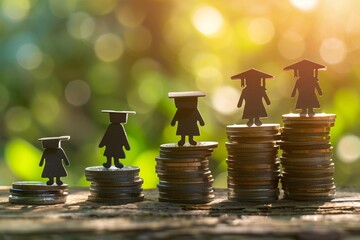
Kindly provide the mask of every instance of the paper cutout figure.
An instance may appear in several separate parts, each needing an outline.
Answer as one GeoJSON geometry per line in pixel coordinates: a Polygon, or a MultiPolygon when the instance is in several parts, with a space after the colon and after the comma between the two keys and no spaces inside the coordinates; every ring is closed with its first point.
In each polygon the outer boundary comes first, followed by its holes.
{"type": "Polygon", "coordinates": [[[42,178],[49,178],[49,181],[46,182],[47,185],[53,185],[54,181],[54,178],[56,178],[56,185],[62,185],[63,183],[60,178],[62,177],[66,177],[67,173],[63,165],[63,161],[67,167],[70,165],[69,159],[67,157],[64,151],[61,147],[61,141],[70,139],[70,136],[61,136],[59,137],[48,137],[37,139],[42,142],[43,149],[45,149],[41,158],[39,165],[41,168],[45,164],[42,174],[42,178]]]}
{"type": "Polygon", "coordinates": [[[294,70],[294,77],[298,77],[297,81],[291,94],[291,97],[295,97],[297,90],[298,92],[298,98],[296,104],[295,109],[301,109],[300,115],[305,117],[307,113],[310,117],[315,115],[314,108],[320,108],[320,104],[317,98],[315,89],[321,97],[322,91],[318,82],[318,70],[326,69],[326,67],[311,61],[305,59],[289,66],[285,67],[284,70],[294,70]]]}
{"type": "Polygon", "coordinates": [[[125,159],[126,157],[125,153],[123,149],[124,148],[129,151],[130,147],[126,133],[123,124],[127,124],[128,114],[137,114],[133,111],[120,111],[106,110],[102,110],[103,113],[109,113],[110,119],[110,123],[99,145],[99,148],[106,147],[104,154],[107,158],[107,162],[102,165],[106,168],[111,168],[112,159],[113,157],[115,167],[119,168],[123,168],[124,166],[119,159],[125,159]]]}
{"type": "Polygon", "coordinates": [[[181,139],[178,143],[179,146],[183,146],[185,143],[185,139],[188,135],[190,145],[196,145],[197,143],[193,138],[193,136],[200,136],[199,128],[197,124],[198,123],[202,126],[206,125],[200,114],[197,108],[198,97],[203,97],[206,95],[202,92],[198,91],[193,91],[191,92],[171,92],[168,94],[169,98],[174,98],[175,103],[177,110],[171,122],[171,126],[175,126],[178,121],[178,125],[176,135],[180,135],[181,139]]]}
{"type": "Polygon", "coordinates": [[[265,78],[274,78],[270,75],[255,69],[251,69],[231,77],[232,81],[233,80],[241,79],[241,86],[245,87],[242,91],[237,107],[241,108],[245,100],[245,104],[242,119],[248,119],[247,125],[250,127],[255,123],[256,126],[260,126],[263,124],[260,120],[261,117],[266,117],[268,116],[265,108],[263,104],[263,98],[268,106],[271,102],[266,93],[265,82],[265,78]]]}

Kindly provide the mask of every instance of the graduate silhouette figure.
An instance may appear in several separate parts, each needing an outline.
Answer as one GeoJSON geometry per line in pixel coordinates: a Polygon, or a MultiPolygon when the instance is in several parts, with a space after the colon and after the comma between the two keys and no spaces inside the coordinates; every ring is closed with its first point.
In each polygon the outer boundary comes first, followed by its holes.
{"type": "Polygon", "coordinates": [[[68,175],[63,165],[64,162],[66,166],[69,166],[70,164],[69,160],[66,155],[64,151],[61,147],[61,140],[69,140],[71,136],[62,136],[60,137],[49,137],[37,139],[42,142],[43,148],[45,149],[41,158],[39,165],[41,168],[45,164],[42,174],[42,178],[47,178],[50,180],[45,183],[48,185],[53,185],[54,181],[54,178],[56,178],[56,185],[62,185],[63,183],[60,178],[68,175]]]}
{"type": "Polygon", "coordinates": [[[115,167],[119,168],[123,168],[124,166],[119,159],[124,159],[126,156],[123,148],[129,151],[130,147],[126,133],[123,124],[127,124],[128,114],[135,114],[135,111],[120,111],[106,110],[102,110],[103,113],[109,113],[110,119],[110,123],[99,145],[99,148],[106,147],[103,155],[107,157],[107,162],[102,165],[106,168],[110,168],[112,164],[112,159],[114,159],[114,163],[115,167]]]}
{"type": "Polygon", "coordinates": [[[318,70],[326,69],[326,67],[311,61],[305,59],[303,60],[289,66],[285,67],[284,70],[294,70],[294,77],[298,77],[298,78],[291,94],[291,97],[295,97],[297,91],[298,93],[298,98],[296,104],[295,109],[301,109],[300,116],[315,116],[314,108],[320,108],[320,104],[318,100],[316,94],[316,90],[321,97],[322,91],[319,84],[318,79],[318,70]]]}
{"type": "Polygon", "coordinates": [[[199,110],[198,112],[197,105],[198,97],[203,97],[206,95],[202,92],[198,91],[192,91],[190,92],[171,92],[168,94],[169,98],[174,98],[175,103],[177,110],[171,122],[171,126],[175,126],[177,121],[178,125],[176,135],[180,135],[181,139],[178,143],[179,146],[183,146],[186,140],[185,139],[188,135],[190,145],[197,145],[197,142],[192,138],[195,136],[199,136],[200,134],[198,123],[204,127],[205,123],[201,116],[199,110]]]}
{"type": "Polygon", "coordinates": [[[260,117],[268,117],[266,110],[264,106],[263,99],[267,105],[270,105],[270,100],[266,94],[265,81],[266,78],[273,78],[273,76],[267,74],[255,69],[251,69],[231,77],[234,80],[241,79],[241,86],[244,87],[241,94],[237,107],[241,108],[244,101],[245,103],[242,119],[248,119],[247,125],[250,127],[255,123],[256,126],[261,126],[262,124],[260,117]]]}

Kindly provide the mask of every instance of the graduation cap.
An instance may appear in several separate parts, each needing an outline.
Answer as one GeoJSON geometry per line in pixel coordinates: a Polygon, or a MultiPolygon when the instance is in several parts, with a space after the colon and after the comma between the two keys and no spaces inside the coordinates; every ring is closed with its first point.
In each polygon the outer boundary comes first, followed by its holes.
{"type": "Polygon", "coordinates": [[[46,137],[38,139],[38,141],[41,141],[42,143],[43,148],[60,148],[60,142],[64,140],[65,141],[69,140],[70,138],[70,136],[61,136],[57,137],[46,137]]]}
{"type": "Polygon", "coordinates": [[[136,112],[134,111],[123,111],[107,110],[103,110],[100,112],[105,113],[109,113],[110,121],[112,123],[125,123],[127,122],[128,114],[136,114],[136,112]]]}
{"type": "Polygon", "coordinates": [[[312,72],[313,77],[317,78],[318,76],[318,70],[326,70],[326,66],[324,66],[306,59],[305,59],[298,62],[288,66],[283,69],[286,70],[294,70],[294,77],[298,77],[299,76],[299,72],[312,72]]]}
{"type": "Polygon", "coordinates": [[[273,76],[263,72],[253,68],[246,71],[233,76],[230,78],[233,80],[241,79],[241,86],[244,87],[245,85],[245,80],[248,81],[262,80],[262,86],[265,87],[265,79],[268,78],[273,78],[273,76]]]}
{"type": "Polygon", "coordinates": [[[197,106],[197,101],[198,97],[202,97],[206,96],[205,93],[204,93],[200,91],[190,91],[186,92],[169,92],[168,95],[169,98],[174,98],[175,104],[177,108],[196,108],[197,106]]]}

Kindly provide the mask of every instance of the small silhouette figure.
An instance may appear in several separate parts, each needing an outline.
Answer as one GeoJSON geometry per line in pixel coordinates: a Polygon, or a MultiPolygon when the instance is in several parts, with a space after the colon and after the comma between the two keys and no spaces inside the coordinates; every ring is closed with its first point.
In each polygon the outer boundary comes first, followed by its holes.
{"type": "Polygon", "coordinates": [[[242,119],[248,119],[247,126],[251,126],[255,123],[256,126],[261,126],[262,122],[260,121],[260,117],[266,117],[268,116],[265,108],[263,104],[263,98],[267,105],[270,105],[270,100],[266,94],[265,81],[266,78],[273,78],[273,76],[267,74],[255,69],[251,69],[236,75],[235,75],[230,78],[234,80],[241,79],[241,86],[245,87],[242,91],[237,107],[240,108],[242,107],[244,101],[245,101],[245,105],[243,114],[242,119]]]}
{"type": "Polygon", "coordinates": [[[99,145],[99,148],[106,147],[104,154],[107,158],[107,162],[102,165],[106,168],[111,168],[111,160],[113,157],[115,167],[119,168],[123,168],[125,166],[118,160],[126,157],[124,152],[123,147],[129,151],[130,147],[126,133],[123,124],[127,124],[128,114],[137,114],[133,111],[120,111],[106,110],[102,110],[103,113],[109,113],[110,119],[110,123],[99,145]]]}
{"type": "Polygon", "coordinates": [[[64,183],[59,179],[62,177],[66,177],[67,173],[63,165],[63,161],[67,167],[70,165],[69,159],[67,157],[64,151],[61,147],[61,140],[69,140],[71,136],[61,136],[59,137],[49,137],[37,139],[42,142],[43,149],[45,149],[41,158],[39,165],[41,168],[45,164],[42,174],[42,178],[49,178],[49,181],[46,182],[47,185],[53,185],[54,181],[54,178],[56,178],[56,185],[61,185],[64,183]]]}
{"type": "Polygon", "coordinates": [[[198,91],[193,91],[191,92],[171,92],[168,94],[169,98],[174,98],[175,103],[177,110],[171,122],[171,126],[175,126],[178,121],[178,125],[176,135],[180,135],[181,139],[178,143],[179,146],[183,146],[185,143],[185,137],[188,136],[190,145],[196,145],[197,143],[193,138],[193,136],[200,136],[199,128],[197,122],[204,127],[205,123],[201,116],[199,110],[198,112],[197,105],[198,97],[203,97],[206,95],[202,92],[198,91]]]}
{"type": "Polygon", "coordinates": [[[294,77],[298,77],[297,81],[291,94],[291,97],[295,97],[297,90],[298,92],[298,98],[296,104],[295,109],[301,109],[300,116],[306,116],[307,113],[309,117],[315,115],[314,108],[320,108],[320,104],[317,98],[315,91],[316,90],[321,97],[322,91],[319,85],[318,81],[318,70],[325,69],[327,67],[305,59],[301,61],[291,65],[284,68],[284,70],[294,70],[294,77]]]}

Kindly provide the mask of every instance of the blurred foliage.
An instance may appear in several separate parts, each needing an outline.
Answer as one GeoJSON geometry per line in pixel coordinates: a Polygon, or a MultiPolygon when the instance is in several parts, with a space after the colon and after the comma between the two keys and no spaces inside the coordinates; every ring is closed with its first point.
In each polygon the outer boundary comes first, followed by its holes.
{"type": "Polygon", "coordinates": [[[202,90],[208,96],[199,100],[199,109],[206,123],[205,127],[200,128],[201,134],[197,141],[219,141],[219,147],[214,153],[211,163],[211,168],[216,179],[215,186],[226,187],[226,174],[225,125],[242,122],[241,118],[243,109],[236,108],[241,89],[239,82],[229,80],[230,76],[253,67],[276,76],[274,80],[267,80],[267,92],[273,104],[267,108],[269,116],[264,122],[281,123],[281,115],[293,111],[294,100],[289,97],[295,81],[292,74],[281,69],[286,66],[303,58],[307,58],[327,65],[328,69],[319,73],[320,82],[324,95],[320,100],[324,112],[337,114],[336,126],[332,129],[332,138],[336,168],[335,179],[338,184],[360,184],[360,175],[356,172],[360,167],[360,130],[358,123],[360,112],[359,96],[360,2],[355,0],[341,1],[334,0],[320,1],[314,0],[264,1],[226,0],[222,1],[128,0],[0,0],[0,114],[0,185],[7,185],[16,180],[37,180],[41,173],[38,163],[42,149],[36,139],[47,136],[71,135],[71,140],[62,144],[71,162],[71,166],[67,168],[69,176],[65,181],[72,185],[88,185],[84,177],[85,166],[99,165],[104,161],[103,150],[97,147],[109,121],[108,116],[100,113],[100,109],[133,110],[138,114],[131,117],[125,126],[132,148],[123,162],[140,166],[145,188],[156,187],[155,159],[161,143],[177,141],[176,128],[169,126],[170,120],[175,112],[174,102],[167,97],[167,91],[202,90]]]}

